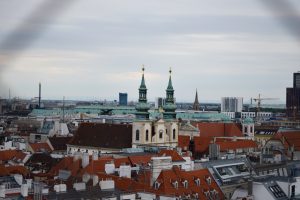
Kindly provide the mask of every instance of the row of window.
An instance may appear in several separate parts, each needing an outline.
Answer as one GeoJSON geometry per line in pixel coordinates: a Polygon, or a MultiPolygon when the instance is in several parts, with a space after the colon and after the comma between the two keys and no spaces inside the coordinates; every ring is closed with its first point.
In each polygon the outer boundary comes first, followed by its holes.
{"type": "MultiPolygon", "coordinates": [[[[140,131],[138,130],[136,130],[136,134],[135,137],[136,141],[139,141],[140,139],[140,131]]],[[[149,141],[149,131],[148,129],[146,130],[145,139],[147,141],[149,141]]],[[[176,138],[176,129],[173,129],[173,132],[172,137],[174,141],[176,138]]],[[[163,130],[160,130],[159,133],[159,139],[162,139],[163,137],[163,130]]],[[[152,138],[154,135],[153,133],[152,138]]],[[[167,133],[167,130],[166,131],[167,133]]]]}
{"type": "MultiPolygon", "coordinates": [[[[247,133],[248,131],[248,127],[246,125],[244,128],[244,133],[247,133]]],[[[253,133],[253,128],[254,127],[250,126],[250,133],[253,133]]]]}

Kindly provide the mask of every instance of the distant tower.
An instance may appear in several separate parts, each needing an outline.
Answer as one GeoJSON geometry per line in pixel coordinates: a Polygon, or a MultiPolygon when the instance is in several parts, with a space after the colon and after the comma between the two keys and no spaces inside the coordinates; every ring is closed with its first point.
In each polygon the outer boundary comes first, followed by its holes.
{"type": "Polygon", "coordinates": [[[128,98],[128,94],[126,93],[119,93],[119,105],[122,106],[127,106],[128,98]]]}
{"type": "Polygon", "coordinates": [[[200,105],[198,100],[198,96],[197,89],[196,90],[195,100],[193,106],[193,110],[199,111],[200,109],[200,105]]]}
{"type": "Polygon", "coordinates": [[[176,113],[175,111],[177,107],[176,107],[174,99],[174,90],[172,85],[171,74],[172,72],[170,68],[169,73],[170,73],[168,85],[166,91],[166,96],[165,105],[163,106],[164,110],[163,117],[165,119],[176,119],[176,113]]]}
{"type": "Polygon", "coordinates": [[[38,107],[41,108],[41,83],[39,81],[39,98],[38,107]]]}
{"type": "Polygon", "coordinates": [[[299,119],[300,117],[300,72],[295,72],[293,75],[293,87],[286,88],[286,113],[288,117],[295,119],[299,119]]]}
{"type": "Polygon", "coordinates": [[[178,122],[176,118],[176,106],[174,100],[174,90],[172,85],[171,76],[171,69],[170,74],[169,83],[166,92],[166,96],[163,115],[163,119],[149,119],[149,113],[148,111],[150,107],[147,101],[147,89],[145,84],[144,73],[144,69],[143,67],[142,80],[139,89],[139,99],[136,105],[136,117],[133,121],[132,126],[132,148],[141,147],[146,147],[148,148],[152,146],[157,147],[170,147],[175,148],[178,144],[178,122]]]}
{"type": "Polygon", "coordinates": [[[139,99],[137,104],[136,107],[137,112],[136,113],[136,118],[139,119],[149,119],[149,114],[148,110],[150,109],[150,105],[147,102],[147,89],[145,84],[144,73],[144,66],[142,69],[142,78],[141,83],[139,89],[139,99]]]}

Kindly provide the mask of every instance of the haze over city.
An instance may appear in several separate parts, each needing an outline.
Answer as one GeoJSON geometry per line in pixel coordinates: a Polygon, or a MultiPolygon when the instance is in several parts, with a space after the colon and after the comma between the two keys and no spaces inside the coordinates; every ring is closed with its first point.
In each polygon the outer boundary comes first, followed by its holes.
{"type": "MultiPolygon", "coordinates": [[[[263,97],[275,97],[281,99],[277,103],[285,102],[285,88],[292,86],[292,73],[299,70],[300,56],[300,42],[295,33],[300,31],[296,28],[291,32],[288,27],[282,24],[281,18],[288,19],[292,27],[299,27],[299,14],[289,12],[290,10],[269,9],[268,4],[261,1],[218,0],[208,1],[108,1],[65,1],[64,5],[55,5],[49,13],[35,12],[46,2],[32,0],[21,3],[15,0],[0,2],[0,63],[1,97],[7,98],[9,87],[13,97],[30,98],[38,96],[38,82],[42,83],[43,99],[62,99],[62,95],[69,99],[101,100],[105,99],[112,100],[117,99],[118,92],[127,92],[129,100],[137,101],[142,65],[145,65],[145,76],[149,101],[159,96],[164,96],[168,81],[170,66],[173,72],[172,79],[177,101],[193,102],[197,87],[200,102],[219,101],[222,96],[241,96],[247,101],[261,93],[263,97]],[[46,15],[45,20],[30,20],[32,15],[46,15]],[[13,42],[9,43],[11,34],[15,34],[13,42]],[[24,45],[24,40],[31,40],[24,45]]],[[[295,11],[300,11],[300,1],[289,1],[295,11]]]]}

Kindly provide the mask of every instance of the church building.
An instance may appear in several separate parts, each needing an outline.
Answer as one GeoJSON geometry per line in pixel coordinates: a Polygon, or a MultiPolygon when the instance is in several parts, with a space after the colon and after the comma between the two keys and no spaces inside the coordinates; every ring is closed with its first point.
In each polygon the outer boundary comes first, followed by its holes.
{"type": "Polygon", "coordinates": [[[163,108],[164,110],[162,119],[149,119],[149,112],[150,106],[147,102],[147,89],[145,84],[144,69],[143,67],[141,84],[139,88],[139,98],[138,102],[136,106],[136,117],[133,122],[132,131],[132,148],[163,147],[169,147],[173,148],[177,147],[178,141],[178,122],[176,118],[176,106],[174,100],[174,90],[172,85],[171,74],[171,70],[168,72],[170,73],[168,85],[166,91],[166,102],[163,108]]]}

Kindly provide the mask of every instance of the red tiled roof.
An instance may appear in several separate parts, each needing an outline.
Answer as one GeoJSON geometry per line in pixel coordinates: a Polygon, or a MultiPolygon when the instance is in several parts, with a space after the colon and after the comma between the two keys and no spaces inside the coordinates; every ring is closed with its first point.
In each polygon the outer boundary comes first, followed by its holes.
{"type": "Polygon", "coordinates": [[[178,147],[179,147],[183,150],[185,150],[183,151],[189,150],[190,140],[190,136],[180,135],[178,135],[178,147]]]}
{"type": "Polygon", "coordinates": [[[44,152],[44,151],[48,152],[52,152],[52,150],[50,146],[49,147],[48,143],[44,142],[42,143],[30,143],[29,145],[33,151],[34,152],[44,152]]]}
{"type": "Polygon", "coordinates": [[[71,137],[49,137],[48,139],[54,150],[59,151],[63,151],[67,150],[67,143],[73,138],[71,137]]]}
{"type": "Polygon", "coordinates": [[[205,191],[210,191],[214,190],[218,192],[220,199],[224,199],[224,195],[213,178],[208,169],[204,169],[192,171],[182,171],[177,167],[173,167],[173,169],[167,170],[163,170],[158,177],[156,181],[160,184],[159,189],[155,190],[157,194],[166,195],[171,195],[182,196],[190,194],[190,195],[198,193],[198,199],[208,199],[204,194],[205,191]],[[188,186],[184,188],[183,182],[187,180],[188,186]],[[197,185],[195,180],[199,178],[200,180],[200,185],[197,185]],[[207,179],[209,176],[211,180],[211,184],[208,184],[207,179]],[[174,187],[174,184],[177,180],[178,187],[174,187]]]}
{"type": "MultiPolygon", "coordinates": [[[[251,140],[241,139],[236,139],[236,141],[235,142],[233,137],[227,139],[225,138],[216,138],[216,139],[215,143],[219,145],[220,145],[220,150],[221,152],[229,150],[233,150],[249,148],[257,148],[258,146],[256,142],[251,140]]],[[[214,139],[211,137],[194,137],[194,148],[195,152],[202,153],[208,153],[209,145],[211,143],[213,143],[214,139]]]]}
{"type": "Polygon", "coordinates": [[[23,152],[19,150],[2,150],[4,151],[0,151],[0,161],[6,161],[13,160],[13,159],[20,160],[18,159],[23,160],[26,156],[27,155],[23,152]]]}
{"type": "Polygon", "coordinates": [[[88,146],[100,148],[120,149],[125,148],[131,148],[132,144],[132,125],[116,124],[89,123],[81,123],[76,133],[73,137],[68,144],[75,145],[84,146],[88,146]]]}
{"type": "Polygon", "coordinates": [[[26,167],[18,165],[16,166],[5,166],[0,164],[0,176],[7,176],[13,174],[22,174],[23,176],[27,176],[29,173],[29,171],[26,167]]]}
{"type": "Polygon", "coordinates": [[[208,152],[208,148],[210,143],[212,143],[213,139],[214,138],[208,137],[195,137],[193,138],[194,142],[194,151],[197,152],[201,153],[208,152]]]}
{"type": "Polygon", "coordinates": [[[279,132],[274,135],[271,139],[271,140],[278,139],[282,141],[286,149],[289,147],[295,146],[294,147],[296,151],[300,151],[300,131],[291,131],[289,132],[279,132]]]}
{"type": "Polygon", "coordinates": [[[178,153],[178,152],[174,150],[170,150],[165,149],[161,150],[158,154],[158,156],[171,156],[173,162],[176,162],[185,161],[178,153]]]}
{"type": "Polygon", "coordinates": [[[10,175],[8,171],[4,165],[0,164],[0,176],[6,176],[10,175]]]}
{"type": "Polygon", "coordinates": [[[216,144],[220,145],[220,151],[235,150],[239,149],[252,148],[257,148],[258,146],[256,142],[252,140],[235,140],[237,141],[228,140],[218,141],[217,139],[216,144]]]}
{"type": "Polygon", "coordinates": [[[124,177],[121,177],[113,175],[109,175],[104,173],[97,173],[99,180],[104,180],[108,179],[116,181],[115,182],[115,186],[120,190],[129,192],[133,192],[144,191],[153,192],[152,188],[149,185],[150,182],[146,183],[144,182],[136,181],[132,179],[124,177]]]}
{"type": "Polygon", "coordinates": [[[141,155],[139,156],[130,156],[128,157],[130,161],[132,166],[141,165],[147,165],[149,162],[150,164],[151,158],[152,157],[155,155],[141,155]]]}
{"type": "Polygon", "coordinates": [[[27,176],[29,174],[29,170],[25,167],[23,166],[17,165],[15,166],[10,166],[6,167],[6,168],[10,175],[11,174],[22,174],[23,176],[27,176]]]}
{"type": "Polygon", "coordinates": [[[236,123],[227,123],[209,122],[197,122],[195,125],[197,126],[200,132],[200,137],[215,137],[234,136],[243,136],[240,125],[236,123]]]}
{"type": "Polygon", "coordinates": [[[60,169],[61,170],[68,170],[70,171],[72,176],[76,176],[78,174],[81,167],[81,159],[75,161],[74,162],[73,157],[66,157],[64,158],[54,166],[50,169],[49,174],[56,175],[58,175],[60,169]]]}
{"type": "Polygon", "coordinates": [[[115,167],[118,168],[123,164],[127,165],[131,165],[131,163],[129,159],[127,158],[129,157],[126,157],[122,158],[115,158],[114,161],[115,167]]]}

